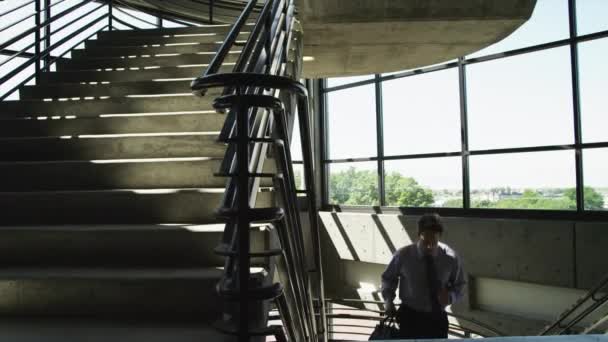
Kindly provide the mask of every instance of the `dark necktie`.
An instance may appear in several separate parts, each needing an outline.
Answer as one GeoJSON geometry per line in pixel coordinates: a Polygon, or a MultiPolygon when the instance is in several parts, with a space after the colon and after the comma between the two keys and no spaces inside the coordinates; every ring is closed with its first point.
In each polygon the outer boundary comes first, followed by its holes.
{"type": "Polygon", "coordinates": [[[425,255],[424,257],[426,268],[427,277],[428,285],[428,292],[430,299],[432,310],[434,312],[441,312],[441,307],[438,300],[439,288],[439,282],[435,266],[434,258],[430,255],[425,255]]]}

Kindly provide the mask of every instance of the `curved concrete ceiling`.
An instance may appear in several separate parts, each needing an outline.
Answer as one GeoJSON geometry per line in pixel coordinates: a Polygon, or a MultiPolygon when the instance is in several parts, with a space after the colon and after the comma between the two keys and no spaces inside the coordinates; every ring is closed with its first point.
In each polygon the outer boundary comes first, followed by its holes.
{"type": "MultiPolygon", "coordinates": [[[[306,77],[322,77],[355,75],[396,71],[434,64],[472,53],[503,39],[529,19],[537,0],[321,0],[296,0],[298,15],[304,31],[304,55],[306,59],[303,72],[306,77]]],[[[194,20],[208,21],[208,8],[204,1],[184,0],[169,1],[155,0],[122,0],[128,3],[172,13],[194,20]]],[[[239,0],[215,0],[224,6],[214,10],[214,19],[227,22],[238,15],[239,0]]]]}

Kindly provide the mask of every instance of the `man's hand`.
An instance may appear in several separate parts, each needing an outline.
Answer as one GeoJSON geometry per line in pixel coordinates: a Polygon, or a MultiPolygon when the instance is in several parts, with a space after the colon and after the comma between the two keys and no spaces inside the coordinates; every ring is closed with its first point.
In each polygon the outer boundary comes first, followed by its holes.
{"type": "Polygon", "coordinates": [[[449,305],[450,305],[450,299],[449,290],[448,292],[447,288],[442,288],[439,292],[438,297],[438,301],[440,305],[444,308],[449,305]]]}
{"type": "Polygon", "coordinates": [[[388,302],[385,302],[385,314],[390,317],[395,316],[396,314],[396,310],[394,305],[392,301],[390,302],[386,301],[388,302]]]}

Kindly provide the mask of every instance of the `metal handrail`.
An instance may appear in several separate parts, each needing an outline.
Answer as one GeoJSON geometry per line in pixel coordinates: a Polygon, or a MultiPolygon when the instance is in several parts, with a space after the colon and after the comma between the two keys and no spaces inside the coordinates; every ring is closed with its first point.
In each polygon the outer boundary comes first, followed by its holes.
{"type": "Polygon", "coordinates": [[[0,32],[1,32],[22,22],[25,20],[35,16],[46,11],[55,6],[67,0],[61,0],[57,2],[52,4],[46,8],[44,8],[38,11],[35,11],[29,15],[25,17],[21,18],[14,22],[8,25],[1,28],[0,27],[0,32]]]}
{"type": "Polygon", "coordinates": [[[608,275],[606,275],[600,282],[586,293],[583,297],[576,301],[576,303],[561,314],[556,321],[542,330],[538,335],[548,335],[553,329],[558,328],[562,329],[557,334],[559,335],[567,333],[571,328],[590,315],[596,310],[608,302],[608,293],[601,294],[601,293],[601,289],[608,290],[608,275]],[[570,322],[564,325],[561,324],[572,315],[587,302],[591,301],[591,305],[578,314],[573,317],[570,322]],[[599,298],[595,298],[599,294],[602,296],[599,298]]]}
{"type": "MultiPolygon", "coordinates": [[[[53,22],[61,18],[75,10],[94,0],[87,0],[75,5],[68,9],[46,20],[36,27],[33,27],[9,39],[3,43],[0,43],[0,51],[6,48],[27,36],[32,33],[35,33],[37,29],[42,29],[49,25],[53,22]]],[[[105,5],[101,5],[95,9],[97,9],[105,5]]]]}
{"type": "MultiPolygon", "coordinates": [[[[148,21],[137,17],[123,10],[118,7],[114,8],[119,12],[132,18],[147,24],[155,27],[159,27],[160,26],[156,23],[152,23],[148,21]]],[[[121,2],[120,2],[123,6],[128,7],[130,6],[128,6],[121,2]]]]}
{"type": "MultiPolygon", "coordinates": [[[[282,111],[274,113],[277,132],[283,132],[277,136],[284,145],[276,144],[278,163],[283,172],[283,180],[274,184],[283,194],[285,217],[288,222],[292,243],[287,239],[283,241],[287,256],[286,261],[291,267],[289,273],[298,272],[290,281],[296,289],[296,302],[302,303],[302,307],[297,308],[308,338],[315,336],[319,332],[324,333],[324,324],[316,328],[312,297],[308,289],[308,276],[304,258],[303,241],[294,179],[290,153],[288,147],[287,120],[292,121],[296,106],[300,117],[301,133],[307,135],[302,140],[305,147],[303,152],[307,155],[304,162],[308,167],[306,178],[310,204],[311,221],[313,236],[318,237],[318,225],[316,221],[314,187],[312,172],[312,163],[307,94],[306,88],[292,79],[274,75],[274,70],[282,69],[289,49],[284,46],[289,43],[290,31],[292,26],[293,4],[280,0],[266,2],[249,37],[235,68],[236,73],[224,74],[215,73],[221,66],[225,55],[230,49],[256,1],[250,1],[230,32],[216,57],[203,75],[192,82],[191,87],[194,94],[203,95],[206,89],[212,87],[223,87],[230,94],[235,90],[237,95],[248,94],[260,94],[261,89],[272,89],[277,97],[284,91],[296,96],[296,102],[291,105],[289,113],[282,111]]],[[[259,133],[266,134],[272,126],[271,121],[266,120],[264,125],[257,125],[257,110],[250,110],[237,116],[240,121],[244,114],[251,119],[247,130],[236,119],[236,110],[230,110],[224,128],[230,127],[227,134],[221,136],[222,140],[229,139],[236,139],[234,125],[241,125],[236,131],[246,132],[253,137],[259,137],[259,133]]],[[[228,148],[224,162],[228,161],[226,168],[221,169],[228,174],[245,174],[242,168],[243,161],[236,163],[235,153],[228,148]],[[235,165],[241,165],[240,171],[235,170],[235,165]]],[[[227,188],[223,202],[225,207],[229,207],[236,202],[236,180],[230,179],[227,184],[227,188]]],[[[223,243],[233,246],[235,240],[234,229],[227,225],[223,243]]],[[[231,270],[236,264],[233,258],[228,258],[226,268],[228,276],[232,274],[231,270]]],[[[239,188],[243,189],[252,186],[252,182],[240,180],[239,188]]],[[[239,261],[238,269],[242,271],[249,268],[239,261]]],[[[253,155],[253,168],[255,173],[257,157],[253,155]]],[[[324,306],[319,315],[325,317],[324,306]]],[[[241,256],[247,253],[245,249],[240,251],[241,256]]],[[[316,262],[313,270],[320,270],[316,262]]],[[[239,279],[243,280],[246,275],[240,274],[239,279]]],[[[217,99],[227,98],[232,95],[226,95],[217,99]]],[[[250,153],[256,153],[256,147],[250,153]]],[[[236,156],[244,154],[243,150],[236,156]]],[[[239,225],[239,232],[243,231],[239,225]]]]}
{"type": "Polygon", "coordinates": [[[27,2],[17,6],[17,7],[8,10],[3,13],[0,14],[0,17],[11,13],[29,5],[33,3],[38,0],[34,0],[27,2]]]}

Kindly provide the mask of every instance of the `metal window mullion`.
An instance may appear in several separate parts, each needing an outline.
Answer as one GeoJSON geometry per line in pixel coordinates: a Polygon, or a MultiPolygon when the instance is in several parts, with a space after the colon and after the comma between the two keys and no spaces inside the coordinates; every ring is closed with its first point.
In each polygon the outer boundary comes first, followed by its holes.
{"type": "Polygon", "coordinates": [[[321,203],[323,207],[329,204],[329,173],[328,167],[329,163],[326,161],[329,155],[328,150],[328,126],[327,103],[327,92],[325,92],[326,84],[326,79],[319,79],[319,96],[320,136],[319,149],[321,153],[321,171],[321,203]]]}
{"type": "Polygon", "coordinates": [[[41,46],[42,43],[40,38],[41,10],[41,0],[35,0],[35,10],[36,14],[35,19],[35,25],[36,29],[35,34],[35,56],[36,60],[35,65],[35,74],[36,72],[35,81],[38,85],[40,75],[41,65],[41,61],[39,57],[40,56],[41,46]]]}
{"type": "Polygon", "coordinates": [[[575,138],[575,159],[576,181],[576,204],[578,213],[584,211],[584,182],[583,173],[582,138],[582,132],[580,98],[579,75],[578,64],[578,44],[574,39],[577,35],[576,4],[576,0],[568,0],[569,12],[569,29],[571,41],[570,43],[571,61],[572,92],[573,98],[574,140],[575,138]]]}
{"type": "Polygon", "coordinates": [[[458,62],[459,93],[460,101],[460,111],[461,133],[462,173],[462,186],[463,206],[464,210],[470,208],[470,201],[469,156],[468,129],[468,113],[466,79],[466,67],[464,57],[459,57],[458,62]]]}
{"type": "Polygon", "coordinates": [[[376,117],[377,159],[378,157],[377,163],[379,203],[381,207],[386,205],[385,186],[384,157],[384,148],[383,125],[383,110],[382,87],[380,79],[380,74],[375,74],[375,93],[376,117]]]}
{"type": "Polygon", "coordinates": [[[113,30],[113,0],[108,0],[108,30],[111,31],[113,30]]]}
{"type": "MultiPolygon", "coordinates": [[[[50,24],[45,26],[44,31],[44,48],[46,49],[51,46],[51,28],[52,24],[50,24]]],[[[44,0],[44,14],[45,21],[49,21],[51,17],[51,0],[44,0]]],[[[52,51],[50,50],[48,55],[44,57],[44,63],[43,65],[45,68],[48,67],[52,57],[52,51]]]]}

